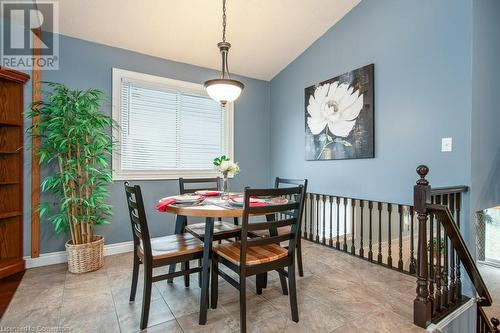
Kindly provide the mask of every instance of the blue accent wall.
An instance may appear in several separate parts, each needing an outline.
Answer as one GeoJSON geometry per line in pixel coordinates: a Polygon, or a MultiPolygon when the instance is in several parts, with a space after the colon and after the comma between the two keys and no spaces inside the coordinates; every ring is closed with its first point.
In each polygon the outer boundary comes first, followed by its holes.
{"type": "MultiPolygon", "coordinates": [[[[202,83],[206,80],[220,75],[217,71],[163,59],[60,35],[60,69],[56,71],[44,71],[41,78],[45,81],[60,82],[72,88],[86,89],[91,87],[102,90],[109,99],[102,111],[111,116],[112,71],[113,67],[197,83],[202,83]]],[[[244,93],[235,103],[234,127],[235,135],[234,159],[241,165],[241,173],[229,182],[232,190],[242,190],[244,186],[266,186],[269,176],[269,82],[243,77],[238,77],[245,85],[244,93]]],[[[153,237],[174,233],[174,220],[172,215],[158,213],[153,208],[159,198],[178,193],[178,182],[173,180],[141,181],[135,183],[142,186],[151,231],[153,237]]],[[[119,181],[110,186],[110,202],[113,207],[113,217],[109,225],[98,227],[97,233],[104,235],[107,244],[131,240],[131,229],[123,189],[123,182],[119,181]]],[[[64,242],[68,239],[68,235],[55,235],[51,225],[42,220],[41,229],[41,253],[64,250],[64,242]]],[[[30,253],[30,177],[30,153],[26,157],[26,170],[27,175],[25,191],[25,254],[30,253]]],[[[41,201],[52,199],[44,194],[41,201]]],[[[44,169],[44,174],[51,170],[44,169]]]]}
{"type": "Polygon", "coordinates": [[[498,99],[500,95],[500,0],[474,0],[473,8],[472,98],[471,129],[472,134],[471,203],[471,211],[474,212],[500,204],[500,105],[498,99]]]}
{"type": "Polygon", "coordinates": [[[417,178],[415,167],[424,162],[430,167],[429,181],[434,186],[469,184],[470,160],[471,61],[471,32],[472,20],[470,0],[415,1],[365,0],[352,10],[271,81],[271,175],[310,178],[310,191],[393,202],[412,203],[412,187],[417,178]],[[375,159],[325,161],[306,161],[304,157],[305,125],[304,88],[371,63],[375,64],[375,159]],[[441,137],[453,137],[453,152],[442,154],[441,150],[441,137]]]}

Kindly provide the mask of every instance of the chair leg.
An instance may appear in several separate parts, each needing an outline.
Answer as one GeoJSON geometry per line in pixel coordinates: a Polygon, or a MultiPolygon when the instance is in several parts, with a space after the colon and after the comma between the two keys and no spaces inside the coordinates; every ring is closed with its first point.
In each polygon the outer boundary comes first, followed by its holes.
{"type": "Polygon", "coordinates": [[[240,275],[240,332],[242,333],[246,333],[246,278],[244,275],[240,275]]]}
{"type": "MultiPolygon", "coordinates": [[[[202,271],[198,272],[198,285],[201,290],[202,286],[202,272],[200,272],[202,271]]],[[[202,259],[199,259],[198,262],[198,266],[201,267],[202,265],[202,259]]]]}
{"type": "Polygon", "coordinates": [[[288,295],[287,284],[285,275],[279,272],[278,271],[279,275],[280,281],[282,289],[283,295],[288,295]]]}
{"type": "Polygon", "coordinates": [[[216,259],[215,256],[212,258],[211,269],[211,300],[210,304],[212,309],[216,309],[217,308],[218,296],[218,264],[217,257],[216,259]]]}
{"type": "Polygon", "coordinates": [[[134,252],[134,257],[133,268],[132,281],[130,295],[129,301],[134,303],[136,294],[138,279],[139,271],[139,267],[140,263],[139,258],[135,253],[135,250],[134,252]]]}
{"type": "Polygon", "coordinates": [[[301,243],[301,239],[300,234],[299,237],[297,239],[297,244],[296,248],[297,252],[296,251],[297,259],[297,263],[299,276],[302,277],[304,276],[303,269],[302,258],[301,243]]]}
{"type": "Polygon", "coordinates": [[[143,298],[141,318],[140,327],[141,331],[147,327],[149,314],[150,304],[151,299],[152,279],[152,267],[145,262],[144,265],[144,285],[143,298]]]}
{"type": "Polygon", "coordinates": [[[296,287],[295,264],[296,263],[293,263],[288,269],[288,278],[290,293],[290,303],[291,309],[292,319],[295,323],[299,321],[298,312],[297,298],[296,287]]]}
{"type": "MultiPolygon", "coordinates": [[[[190,275],[188,274],[186,275],[184,275],[184,283],[186,288],[190,286],[190,275]]],[[[187,262],[183,263],[183,270],[189,270],[190,268],[190,264],[188,260],[187,262]]]]}
{"type": "Polygon", "coordinates": [[[256,293],[259,295],[263,294],[262,293],[263,288],[265,288],[265,284],[267,279],[267,273],[256,274],[256,293]]]}

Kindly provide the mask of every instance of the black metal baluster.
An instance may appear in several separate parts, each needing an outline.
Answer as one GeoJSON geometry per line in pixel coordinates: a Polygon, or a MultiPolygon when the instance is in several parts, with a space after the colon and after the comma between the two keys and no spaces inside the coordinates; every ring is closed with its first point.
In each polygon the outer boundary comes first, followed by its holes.
{"type": "Polygon", "coordinates": [[[310,221],[309,240],[312,241],[314,236],[313,233],[313,228],[314,222],[313,217],[314,211],[313,206],[314,208],[314,194],[311,193],[310,196],[310,207],[309,205],[310,211],[310,221]]]}
{"type": "Polygon", "coordinates": [[[369,212],[369,243],[368,260],[373,261],[372,241],[372,216],[373,202],[371,201],[368,202],[369,212]]]}
{"type": "Polygon", "coordinates": [[[347,228],[346,230],[347,224],[347,198],[344,197],[343,199],[344,213],[344,236],[343,251],[346,252],[347,252],[347,228]]]}
{"type": "Polygon", "coordinates": [[[363,236],[364,230],[363,222],[364,224],[364,202],[363,200],[359,200],[360,208],[360,241],[359,256],[363,258],[364,258],[364,247],[363,249],[364,244],[363,240],[364,234],[363,236]]]}
{"type": "MultiPolygon", "coordinates": [[[[461,268],[460,259],[457,253],[456,260],[455,274],[456,276],[456,297],[459,301],[462,297],[462,293],[461,272],[461,268]]],[[[456,220],[458,228],[460,229],[460,219],[461,197],[461,193],[457,193],[455,202],[456,206],[456,220]]]]}
{"type": "Polygon", "coordinates": [[[355,209],[356,201],[355,199],[351,199],[351,212],[352,230],[352,237],[351,250],[351,254],[355,255],[355,209]]]}
{"type": "Polygon", "coordinates": [[[333,203],[332,196],[329,196],[330,212],[330,225],[329,223],[330,229],[329,227],[330,232],[329,245],[331,247],[333,247],[333,233],[332,229],[333,225],[332,226],[333,216],[332,214],[333,210],[333,203]]]}
{"type": "Polygon", "coordinates": [[[399,271],[403,271],[403,222],[403,207],[402,205],[398,205],[399,223],[399,252],[398,269],[399,271]]]}
{"type": "MultiPolygon", "coordinates": [[[[430,216],[430,237],[428,249],[429,253],[429,274],[431,278],[429,288],[429,298],[431,301],[433,314],[437,313],[441,307],[441,256],[440,251],[441,229],[439,221],[436,220],[437,229],[436,234],[437,238],[434,240],[434,216],[432,213],[430,216]]],[[[434,202],[434,199],[431,199],[431,202],[434,202]]]]}
{"type": "Polygon", "coordinates": [[[410,241],[410,256],[409,273],[411,274],[415,274],[416,272],[416,262],[414,250],[414,207],[410,205],[410,226],[411,230],[410,235],[411,236],[410,241]]]}
{"type": "Polygon", "coordinates": [[[382,220],[381,216],[382,210],[382,203],[380,202],[379,201],[377,206],[378,210],[378,220],[379,224],[378,233],[378,256],[377,260],[379,264],[382,264],[382,220]]]}
{"type": "Polygon", "coordinates": [[[319,243],[320,238],[319,237],[320,230],[319,225],[319,219],[320,215],[319,208],[319,194],[316,194],[316,234],[315,239],[316,243],[319,243]]]}
{"type": "Polygon", "coordinates": [[[336,238],[336,248],[339,249],[340,249],[340,244],[339,237],[340,239],[339,230],[339,226],[340,222],[339,218],[340,202],[340,198],[338,197],[336,197],[336,233],[337,231],[336,238]]]}
{"type": "Polygon", "coordinates": [[[391,228],[392,208],[392,204],[390,203],[389,202],[387,206],[388,210],[388,255],[387,262],[388,266],[392,268],[392,243],[391,228]]]}
{"type": "Polygon", "coordinates": [[[323,214],[323,221],[322,228],[323,226],[322,235],[322,244],[325,245],[326,243],[326,208],[325,199],[325,195],[322,195],[323,214]]]}

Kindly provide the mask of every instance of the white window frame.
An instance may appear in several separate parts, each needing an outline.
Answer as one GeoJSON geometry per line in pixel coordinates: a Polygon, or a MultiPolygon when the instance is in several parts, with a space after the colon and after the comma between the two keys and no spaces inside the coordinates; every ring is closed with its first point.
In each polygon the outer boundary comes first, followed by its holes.
{"type": "MultiPolygon", "coordinates": [[[[204,88],[201,84],[178,80],[116,68],[112,68],[112,117],[119,125],[121,122],[121,83],[123,79],[127,79],[135,81],[142,81],[147,85],[174,88],[181,91],[199,94],[208,96],[204,88]]],[[[212,177],[218,176],[219,172],[215,170],[153,170],[149,171],[141,170],[137,171],[121,169],[121,137],[119,128],[113,128],[113,140],[116,142],[113,148],[112,159],[113,180],[160,180],[177,179],[181,177],[191,178],[212,177]]],[[[234,107],[233,103],[227,103],[225,107],[226,117],[226,155],[234,159],[234,107]]]]}

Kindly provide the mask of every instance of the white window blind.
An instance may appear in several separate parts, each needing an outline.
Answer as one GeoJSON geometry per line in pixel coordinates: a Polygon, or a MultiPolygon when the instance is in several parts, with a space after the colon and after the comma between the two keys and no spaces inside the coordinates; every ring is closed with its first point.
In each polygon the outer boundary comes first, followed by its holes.
{"type": "MultiPolygon", "coordinates": [[[[122,176],[117,179],[139,179],[172,178],[195,173],[200,176],[210,175],[214,172],[212,162],[215,157],[224,154],[229,154],[229,135],[232,130],[228,128],[228,111],[221,107],[219,103],[208,97],[199,85],[189,83],[174,85],[177,81],[155,77],[143,74],[140,80],[129,75],[116,75],[114,70],[114,84],[119,84],[119,101],[117,120],[120,126],[119,135],[118,156],[114,157],[114,162],[119,164],[113,166],[117,174],[122,176]]],[[[115,86],[114,91],[118,90],[115,86]]]]}

